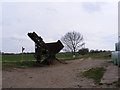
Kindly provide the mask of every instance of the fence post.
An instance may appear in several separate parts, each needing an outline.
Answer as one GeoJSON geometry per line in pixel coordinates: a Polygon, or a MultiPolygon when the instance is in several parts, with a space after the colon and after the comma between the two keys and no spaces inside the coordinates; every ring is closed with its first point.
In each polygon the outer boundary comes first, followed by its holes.
{"type": "Polygon", "coordinates": [[[23,51],[26,49],[22,47],[22,53],[21,62],[23,62],[23,51]]]}

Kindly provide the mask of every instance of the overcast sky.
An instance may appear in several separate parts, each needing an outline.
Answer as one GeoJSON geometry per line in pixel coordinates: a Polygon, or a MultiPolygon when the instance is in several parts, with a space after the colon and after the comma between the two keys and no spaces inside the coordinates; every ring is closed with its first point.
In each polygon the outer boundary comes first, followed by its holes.
{"type": "Polygon", "coordinates": [[[2,3],[2,31],[2,42],[2,51],[5,52],[21,52],[21,46],[25,47],[25,52],[33,52],[34,50],[34,43],[27,35],[28,32],[35,32],[42,37],[45,42],[55,42],[68,32],[73,31],[73,30],[82,34],[84,38],[84,42],[86,43],[85,47],[90,49],[109,50],[114,50],[115,46],[115,44],[118,40],[118,3],[114,2],[25,2],[18,3],[12,2],[8,3],[2,3]]]}

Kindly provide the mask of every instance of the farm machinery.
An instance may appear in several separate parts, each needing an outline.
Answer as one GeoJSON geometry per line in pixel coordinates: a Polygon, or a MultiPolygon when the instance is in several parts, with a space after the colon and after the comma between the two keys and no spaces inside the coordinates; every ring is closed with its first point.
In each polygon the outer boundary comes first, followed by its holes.
{"type": "Polygon", "coordinates": [[[34,32],[32,33],[28,33],[28,35],[35,43],[35,53],[36,63],[41,64],[45,64],[49,65],[54,63],[56,60],[60,62],[61,61],[56,58],[56,54],[60,52],[61,48],[62,50],[64,46],[63,45],[59,39],[57,42],[47,43],[44,42],[43,39],[34,32]]]}

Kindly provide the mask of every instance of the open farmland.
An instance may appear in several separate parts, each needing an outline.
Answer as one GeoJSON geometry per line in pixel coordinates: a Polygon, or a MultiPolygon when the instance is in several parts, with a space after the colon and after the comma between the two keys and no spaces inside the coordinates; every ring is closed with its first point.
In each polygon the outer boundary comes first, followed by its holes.
{"type": "Polygon", "coordinates": [[[77,54],[75,58],[72,57],[72,54],[68,53],[63,53],[57,54],[57,58],[66,62],[68,63],[66,64],[58,64],[42,67],[33,67],[35,59],[33,54],[25,54],[24,56],[24,60],[26,60],[31,61],[29,62],[22,62],[25,64],[20,64],[21,56],[22,55],[3,55],[3,81],[3,88],[89,88],[87,87],[91,88],[110,87],[115,88],[113,87],[118,87],[117,82],[118,84],[118,67],[112,64],[110,57],[110,52],[106,52],[104,53],[90,54],[82,56],[78,54],[77,54]],[[103,71],[96,71],[100,73],[100,78],[98,73],[99,80],[95,77],[96,78],[90,79],[88,78],[83,76],[82,74],[86,72],[86,73],[88,72],[90,73],[86,76],[89,76],[91,72],[91,75],[94,75],[95,72],[96,74],[95,70],[101,68],[102,68],[106,71],[102,72],[103,71]],[[94,81],[94,79],[99,81],[97,84],[94,81]],[[92,68],[94,70],[94,72],[92,72],[92,68]],[[33,60],[34,60],[32,63],[31,62],[33,60]],[[110,74],[112,75],[107,75],[110,74]]]}
{"type": "MultiPolygon", "coordinates": [[[[57,58],[63,61],[67,61],[76,59],[89,58],[96,58],[103,59],[107,59],[112,58],[108,55],[111,55],[111,52],[104,52],[100,53],[95,53],[84,55],[80,55],[77,53],[76,52],[76,57],[73,58],[72,54],[70,53],[58,53],[56,56],[57,58]]],[[[5,65],[26,65],[24,64],[20,64],[22,57],[22,55],[20,54],[14,54],[10,55],[2,55],[2,64],[5,65]]],[[[28,62],[32,64],[36,61],[34,55],[35,54],[24,54],[23,56],[23,60],[21,61],[25,61],[26,64],[28,62]]]]}

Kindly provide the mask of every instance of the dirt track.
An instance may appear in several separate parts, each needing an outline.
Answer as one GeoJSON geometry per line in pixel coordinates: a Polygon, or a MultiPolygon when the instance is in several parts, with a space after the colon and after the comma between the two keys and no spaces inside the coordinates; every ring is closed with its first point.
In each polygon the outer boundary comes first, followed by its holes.
{"type": "MultiPolygon", "coordinates": [[[[3,68],[3,75],[2,79],[3,83],[3,88],[86,88],[107,87],[109,87],[104,85],[100,86],[96,85],[93,83],[93,80],[87,79],[80,76],[80,73],[85,71],[91,68],[100,67],[104,67],[112,73],[112,69],[114,70],[114,74],[108,75],[107,78],[104,78],[104,80],[109,80],[109,77],[111,81],[111,75],[113,75],[112,78],[112,82],[117,80],[118,74],[117,76],[118,68],[118,67],[113,65],[111,62],[111,60],[100,60],[94,59],[88,58],[90,59],[83,59],[77,60],[67,61],[68,64],[61,64],[53,65],[45,67],[31,67],[7,68],[3,68]]],[[[113,86],[108,86],[111,87],[115,87],[113,86]]],[[[103,76],[105,77],[107,76],[103,76]]]]}

